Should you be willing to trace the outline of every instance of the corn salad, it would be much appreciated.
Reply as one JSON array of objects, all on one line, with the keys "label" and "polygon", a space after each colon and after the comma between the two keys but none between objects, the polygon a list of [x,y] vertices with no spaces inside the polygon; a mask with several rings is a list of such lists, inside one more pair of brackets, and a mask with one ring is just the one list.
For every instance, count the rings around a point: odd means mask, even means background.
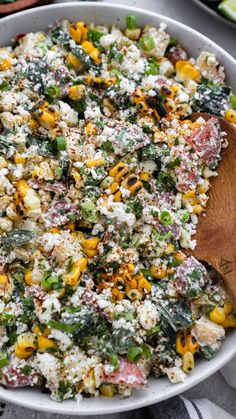
[{"label": "corn salad", "polygon": [[[134,15],[128,15],[125,29],[65,20],[58,22],[45,32],[21,34],[12,46],[0,48],[0,383],[6,387],[43,386],[49,389],[51,398],[58,401],[85,396],[129,396],[133,389],[148,385],[148,376],[167,376],[173,383],[185,380],[194,367],[195,359],[200,356],[210,360],[219,349],[227,329],[236,326],[236,318],[230,298],[219,280],[213,280],[209,270],[187,252],[196,246],[195,235],[198,219],[206,210],[211,177],[216,176],[222,148],[227,146],[225,133],[220,130],[218,115],[236,124],[236,97],[225,83],[224,69],[212,52],[202,51],[198,58],[191,58],[177,40],[169,36],[166,25],[139,27]],[[200,116],[194,123],[190,117],[192,111],[212,114],[207,122]]]}]

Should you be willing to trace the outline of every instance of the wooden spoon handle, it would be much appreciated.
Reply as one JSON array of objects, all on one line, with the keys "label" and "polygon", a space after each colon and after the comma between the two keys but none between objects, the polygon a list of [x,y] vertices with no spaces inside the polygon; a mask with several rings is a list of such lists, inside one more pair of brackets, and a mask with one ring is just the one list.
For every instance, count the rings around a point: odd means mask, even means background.
[{"label": "wooden spoon handle", "polygon": [[233,300],[234,301],[236,302],[236,254],[232,252],[222,252],[224,253],[220,256],[216,257],[213,261],[211,261],[212,266],[220,273],[228,289],[229,290]]}]

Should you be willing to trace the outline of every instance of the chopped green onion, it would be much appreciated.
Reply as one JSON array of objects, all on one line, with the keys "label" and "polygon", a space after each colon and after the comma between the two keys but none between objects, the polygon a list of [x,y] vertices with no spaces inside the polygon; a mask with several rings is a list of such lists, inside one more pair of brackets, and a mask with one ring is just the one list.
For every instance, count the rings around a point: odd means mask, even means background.
[{"label": "chopped green onion", "polygon": [[3,81],[0,85],[0,91],[7,91],[11,90],[11,87],[9,83],[5,81]]},{"label": "chopped green onion", "polygon": [[58,276],[50,276],[43,279],[41,284],[43,289],[46,291],[48,291],[52,289],[58,288],[62,285],[61,284],[60,280]]},{"label": "chopped green onion", "polygon": [[186,211],[183,216],[182,219],[183,224],[184,222],[188,221],[189,217],[190,217],[190,213],[187,211]]},{"label": "chopped green onion", "polygon": [[52,96],[59,96],[60,94],[60,87],[58,86],[51,86],[47,88],[47,95]]},{"label": "chopped green onion", "polygon": [[48,324],[48,325],[50,328],[58,330],[69,333],[74,333],[79,329],[80,325],[79,323],[67,324],[62,322],[58,322],[53,320],[50,320]]},{"label": "chopped green onion", "polygon": [[160,332],[160,328],[159,326],[155,326],[150,329],[146,331],[146,335],[149,336],[151,336],[152,335]]},{"label": "chopped green onion", "polygon": [[134,362],[138,361],[138,360],[143,354],[143,349],[139,347],[138,347],[135,346],[130,348],[127,354],[127,358],[132,362]]},{"label": "chopped green onion", "polygon": [[66,138],[63,136],[58,136],[60,137],[56,137],[55,142],[56,140],[56,145],[57,151],[62,151],[66,149]]},{"label": "chopped green onion", "polygon": [[89,29],[87,34],[87,38],[92,41],[94,42],[98,42],[103,35],[103,33],[102,32],[91,29]]},{"label": "chopped green onion", "polygon": [[165,210],[163,210],[160,215],[160,219],[162,224],[166,226],[171,225],[172,223],[171,215],[170,215],[169,211]]},{"label": "chopped green onion", "polygon": [[119,359],[117,354],[114,353],[110,355],[110,361],[111,365],[115,368],[113,369],[118,369],[119,367]]},{"label": "chopped green onion", "polygon": [[147,35],[141,38],[139,43],[140,47],[143,51],[151,51],[155,46],[154,40],[151,36]]},{"label": "chopped green onion", "polygon": [[136,16],[132,15],[127,15],[126,20],[126,28],[130,30],[135,30],[137,27],[137,23]]},{"label": "chopped green onion", "polygon": [[232,106],[235,111],[236,109],[236,95],[234,95],[230,97],[230,101]]},{"label": "chopped green onion", "polygon": [[1,368],[5,367],[8,363],[7,354],[5,352],[1,351],[0,352],[0,368]]}]

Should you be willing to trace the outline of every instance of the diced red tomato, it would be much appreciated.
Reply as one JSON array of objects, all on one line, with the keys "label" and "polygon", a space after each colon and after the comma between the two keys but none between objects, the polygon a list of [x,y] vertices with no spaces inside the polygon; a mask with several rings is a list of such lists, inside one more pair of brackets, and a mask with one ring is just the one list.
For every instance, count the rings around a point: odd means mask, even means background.
[{"label": "diced red tomato", "polygon": [[135,364],[124,359],[120,359],[120,364],[118,370],[115,371],[105,376],[105,381],[113,384],[131,386],[129,387],[137,388],[144,385],[147,385],[147,379],[145,375],[141,369]]},{"label": "diced red tomato", "polygon": [[30,386],[40,385],[41,381],[41,376],[40,378],[39,374],[34,373],[34,374],[25,375],[20,372],[20,368],[15,367],[10,365],[8,365],[2,369],[1,385],[2,384],[6,386],[6,387],[13,388],[23,387]]}]

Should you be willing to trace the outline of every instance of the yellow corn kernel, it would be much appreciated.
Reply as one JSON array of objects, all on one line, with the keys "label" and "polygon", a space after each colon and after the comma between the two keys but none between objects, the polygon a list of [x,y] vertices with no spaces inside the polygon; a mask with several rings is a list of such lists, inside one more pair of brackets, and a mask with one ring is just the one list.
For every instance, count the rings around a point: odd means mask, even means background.
[{"label": "yellow corn kernel", "polygon": [[137,278],[136,280],[134,276],[130,281],[127,282],[126,280],[127,283],[125,291],[126,291],[126,295],[131,289],[137,289],[138,287],[138,283]]},{"label": "yellow corn kernel", "polygon": [[87,249],[83,249],[83,251],[86,255],[87,256],[90,258],[92,258],[98,254],[98,250],[96,249],[89,249],[91,250]]},{"label": "yellow corn kernel", "polygon": [[0,286],[3,285],[9,284],[8,283],[8,278],[6,274],[0,274]]},{"label": "yellow corn kernel", "polygon": [[97,248],[100,241],[99,237],[95,237],[88,239],[84,239],[81,241],[81,245],[83,249],[90,250],[95,250]]},{"label": "yellow corn kernel", "polygon": [[194,358],[193,354],[189,351],[183,355],[183,361],[182,368],[184,372],[189,373],[193,370],[194,366]]},{"label": "yellow corn kernel", "polygon": [[19,182],[18,180],[16,187],[19,198],[21,198],[21,199],[25,197],[27,192],[29,188],[29,187],[26,181],[24,180],[20,180]]},{"label": "yellow corn kernel", "polygon": [[175,260],[179,262],[183,262],[187,257],[182,251],[179,251],[175,253],[174,256]]},{"label": "yellow corn kernel", "polygon": [[90,168],[99,167],[105,164],[105,160],[102,158],[98,158],[100,159],[94,159],[88,160],[85,164],[86,167]]},{"label": "yellow corn kernel", "polygon": [[80,60],[75,55],[70,52],[67,56],[67,60],[68,64],[72,66],[75,70],[79,70],[80,69],[82,65]]},{"label": "yellow corn kernel", "polygon": [[90,122],[86,125],[86,134],[89,135],[95,135],[97,132],[97,127],[93,124]]},{"label": "yellow corn kernel", "polygon": [[78,284],[82,273],[85,269],[87,265],[87,259],[85,258],[81,258],[80,260],[74,263],[72,267],[71,272],[68,273],[63,275],[63,279],[67,285],[74,286]]},{"label": "yellow corn kernel", "polygon": [[68,92],[70,99],[76,101],[82,98],[85,92],[85,86],[82,84],[78,85],[75,85],[70,87]]},{"label": "yellow corn kernel", "polygon": [[37,129],[39,126],[38,122],[33,118],[31,117],[29,120],[28,125],[30,129],[31,130],[33,131]]},{"label": "yellow corn kernel", "polygon": [[176,64],[176,72],[180,74],[181,79],[186,80],[196,80],[199,76],[199,71],[195,68],[193,66],[189,61],[184,61],[177,61]]},{"label": "yellow corn kernel", "polygon": [[119,182],[122,178],[127,172],[128,171],[127,166],[124,162],[121,161],[111,169],[110,168],[109,175],[115,179],[115,181]]},{"label": "yellow corn kernel", "polygon": [[169,254],[174,252],[175,248],[173,244],[171,243],[170,242],[167,246],[167,253]]},{"label": "yellow corn kernel", "polygon": [[61,232],[57,227],[53,227],[48,230],[46,231],[49,233],[56,234],[60,234]]},{"label": "yellow corn kernel", "polygon": [[114,77],[108,77],[110,78],[106,78],[104,81],[105,85],[108,87],[112,86],[112,85],[116,84],[117,79]]},{"label": "yellow corn kernel", "polygon": [[0,155],[0,169],[6,168],[8,165],[7,161],[2,157]]},{"label": "yellow corn kernel", "polygon": [[233,309],[233,306],[230,301],[225,301],[224,306],[224,311],[226,315],[231,314]]},{"label": "yellow corn kernel", "polygon": [[232,110],[233,109],[228,109],[225,114],[225,118],[226,120],[235,124],[236,124],[236,111]]},{"label": "yellow corn kernel", "polygon": [[116,108],[108,98],[104,98],[103,101],[103,106],[109,109],[111,113],[112,112],[115,112],[116,110]]},{"label": "yellow corn kernel", "polygon": [[143,102],[145,101],[145,97],[141,89],[139,88],[137,88],[134,93],[133,96],[134,103],[139,104],[137,103]]},{"label": "yellow corn kernel", "polygon": [[122,291],[116,288],[112,288],[112,296],[114,301],[119,301],[123,299],[125,295],[126,294]]},{"label": "yellow corn kernel", "polygon": [[28,351],[20,349],[19,345],[16,342],[14,346],[15,354],[16,356],[21,359],[26,359],[30,357],[33,353],[33,351]]},{"label": "yellow corn kernel", "polygon": [[97,63],[99,63],[101,59],[100,58],[100,52],[98,48],[94,48],[92,52],[90,53],[90,57]]},{"label": "yellow corn kernel", "polygon": [[119,183],[118,182],[114,182],[110,185],[110,189],[113,194],[119,189]]},{"label": "yellow corn kernel", "polygon": [[193,213],[197,215],[202,213],[203,211],[204,213],[204,209],[201,205],[197,204],[199,205],[195,205],[193,208]]},{"label": "yellow corn kernel", "polygon": [[41,115],[38,116],[39,121],[43,126],[44,127],[48,129],[53,128],[54,128],[56,124],[55,117],[51,112],[44,110]]},{"label": "yellow corn kernel", "polygon": [[141,300],[142,298],[142,293],[137,289],[131,289],[131,290],[127,292],[127,295],[129,299],[133,301],[137,300]]},{"label": "yellow corn kernel", "polygon": [[10,60],[6,58],[0,61],[0,71],[5,71],[11,68],[12,65]]},{"label": "yellow corn kernel", "polygon": [[114,202],[121,202],[122,198],[122,195],[120,190],[118,190],[114,195]]},{"label": "yellow corn kernel", "polygon": [[197,187],[197,191],[201,194],[205,194],[209,189],[209,181],[205,180],[203,185],[198,185]]},{"label": "yellow corn kernel", "polygon": [[209,316],[211,321],[217,324],[223,324],[226,319],[226,315],[223,307],[216,307],[210,312]]},{"label": "yellow corn kernel", "polygon": [[134,265],[132,263],[128,263],[126,264],[125,265],[126,270],[127,269],[130,274],[133,274],[134,270]]},{"label": "yellow corn kernel", "polygon": [[33,329],[34,334],[38,336],[40,335],[41,337],[41,335],[45,337],[48,337],[50,335],[51,331],[52,330],[48,327],[45,327],[42,333],[38,325],[36,324]]},{"label": "yellow corn kernel", "polygon": [[129,175],[124,179],[122,183],[122,187],[126,188],[130,190],[132,195],[134,195],[138,193],[143,186],[143,183],[140,181],[139,181],[137,176],[135,175]]},{"label": "yellow corn kernel", "polygon": [[228,328],[236,328],[236,316],[234,314],[230,314],[228,315],[227,315],[225,320],[221,324],[223,327]]},{"label": "yellow corn kernel", "polygon": [[179,86],[175,85],[174,84],[171,88],[171,94],[168,96],[173,99],[175,97],[179,90]]},{"label": "yellow corn kernel", "polygon": [[192,353],[195,353],[199,347],[199,345],[196,340],[194,336],[190,335],[187,335],[186,338],[186,342],[188,350],[189,351]]},{"label": "yellow corn kernel", "polygon": [[189,61],[184,60],[180,60],[176,62],[175,66],[176,68],[176,72],[178,72],[182,71],[185,66],[185,65],[189,65],[190,64]]},{"label": "yellow corn kernel", "polygon": [[70,26],[69,31],[70,34],[72,38],[76,43],[80,43],[81,41],[82,36],[81,29],[75,24],[74,24]]},{"label": "yellow corn kernel", "polygon": [[196,193],[194,190],[191,190],[183,194],[182,199],[183,197],[183,201],[184,203],[188,203],[193,206],[195,206],[196,205],[198,201]]},{"label": "yellow corn kernel", "polygon": [[148,181],[150,178],[150,173],[146,172],[141,172],[139,176],[139,179],[142,181]]},{"label": "yellow corn kernel", "polygon": [[158,279],[162,279],[166,276],[167,272],[167,268],[166,265],[162,265],[158,266],[152,266],[150,269],[151,272],[154,277],[154,278]]},{"label": "yellow corn kernel", "polygon": [[39,198],[35,190],[29,187],[26,181],[24,180],[19,180],[16,185],[16,189],[17,191],[15,195],[16,203],[19,203],[22,199],[23,201],[27,216],[31,217],[35,217],[40,215],[41,213],[41,203]]},{"label": "yellow corn kernel", "polygon": [[92,42],[88,41],[84,41],[81,45],[83,50],[88,54],[90,54],[94,49],[95,48]]},{"label": "yellow corn kernel", "polygon": [[26,158],[19,154],[15,154],[17,155],[14,155],[14,160],[15,164],[25,164]]},{"label": "yellow corn kernel", "polygon": [[142,277],[138,279],[138,290],[143,293],[150,293],[152,288],[152,287],[151,283],[147,280],[146,279],[145,277],[141,276]]},{"label": "yellow corn kernel", "polygon": [[46,337],[42,336],[38,336],[37,340],[38,344],[38,351],[42,353],[47,351],[47,349],[54,348],[55,346],[55,341]]},{"label": "yellow corn kernel", "polygon": [[20,350],[33,351],[37,348],[37,344],[36,341],[35,336],[33,333],[29,332],[24,332],[17,337],[17,343]]},{"label": "yellow corn kernel", "polygon": [[99,391],[101,395],[108,397],[113,397],[115,393],[115,385],[113,384],[103,384],[99,387]]},{"label": "yellow corn kernel", "polygon": [[186,338],[186,336],[182,334],[181,334],[177,337],[176,342],[176,352],[181,355],[184,355],[188,350],[188,346]]},{"label": "yellow corn kernel", "polygon": [[32,274],[32,270],[31,269],[27,271],[25,275],[25,281],[27,285],[31,286],[33,282]]}]

